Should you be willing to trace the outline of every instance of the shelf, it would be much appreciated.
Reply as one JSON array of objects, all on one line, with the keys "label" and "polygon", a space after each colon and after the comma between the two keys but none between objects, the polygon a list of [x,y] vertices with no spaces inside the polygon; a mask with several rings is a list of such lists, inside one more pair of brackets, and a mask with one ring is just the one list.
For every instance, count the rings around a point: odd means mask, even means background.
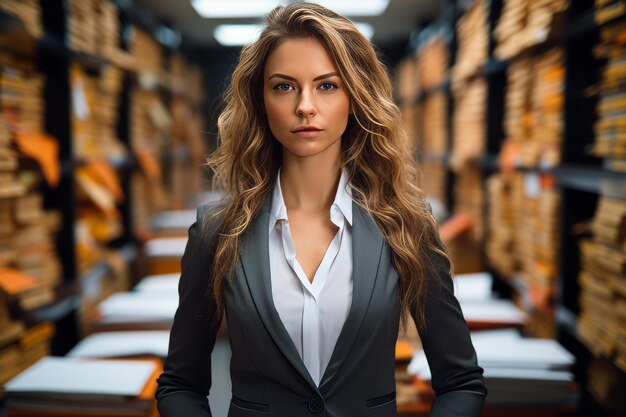
[{"label": "shelf", "polygon": [[[105,275],[111,270],[109,264],[104,260],[99,262],[80,275],[80,293],[85,295],[90,298],[98,298],[98,295],[102,287],[101,282]],[[128,244],[117,250],[127,265],[135,259],[137,251],[133,244]]]},{"label": "shelf", "polygon": [[598,27],[595,21],[595,8],[592,9],[585,12],[580,15],[580,16],[573,20],[567,29],[566,36],[569,39],[576,39],[583,36],[588,35],[596,31]]},{"label": "shelf", "polygon": [[591,10],[587,10],[575,19],[572,22],[568,28],[566,34],[567,40],[574,40],[584,36],[593,34],[601,27],[626,19],[626,15],[621,15],[608,20],[602,23],[598,24],[595,19],[596,10],[593,7]]},{"label": "shelf", "polygon": [[450,92],[451,88],[451,78],[446,76],[446,79],[440,84],[436,86],[424,90],[417,94],[415,101],[416,104],[425,101],[425,99],[437,92],[442,92],[446,93]]},{"label": "shelf", "polygon": [[24,322],[27,326],[31,326],[46,321],[56,322],[78,308],[79,306],[79,298],[76,289],[76,284],[73,282],[66,282],[55,289],[55,298],[54,302],[36,309],[22,313],[17,319]]},{"label": "shelf", "polygon": [[556,317],[557,324],[560,328],[568,333],[571,337],[577,338],[577,323],[578,319],[576,314],[572,311],[566,307],[559,305],[556,310],[555,319]]},{"label": "shelf", "polygon": [[505,72],[508,66],[508,62],[495,58],[488,60],[488,62],[483,65],[482,71],[485,75],[489,76]]},{"label": "shelf", "polygon": [[591,167],[582,165],[566,164],[553,169],[556,176],[558,184],[564,187],[587,192],[603,195],[609,197],[621,199],[626,199],[626,173],[608,171],[598,167]]}]

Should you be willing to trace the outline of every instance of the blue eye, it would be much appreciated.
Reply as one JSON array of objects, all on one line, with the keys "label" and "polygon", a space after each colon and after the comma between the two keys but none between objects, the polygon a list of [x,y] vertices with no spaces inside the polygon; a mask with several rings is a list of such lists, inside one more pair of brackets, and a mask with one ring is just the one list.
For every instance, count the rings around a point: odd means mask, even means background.
[{"label": "blue eye", "polygon": [[275,86],[274,89],[282,92],[289,91],[289,90],[291,87],[291,85],[287,83],[280,83]]},{"label": "blue eye", "polygon": [[320,89],[324,91],[330,91],[337,88],[337,85],[331,82],[325,82],[320,85]]}]

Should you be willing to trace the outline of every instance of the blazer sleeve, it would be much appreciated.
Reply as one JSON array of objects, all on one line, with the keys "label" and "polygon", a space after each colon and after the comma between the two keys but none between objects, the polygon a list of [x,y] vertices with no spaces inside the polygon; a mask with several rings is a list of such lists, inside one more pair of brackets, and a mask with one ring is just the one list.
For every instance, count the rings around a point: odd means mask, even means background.
[{"label": "blazer sleeve", "polygon": [[188,230],[188,240],[181,263],[181,275],[178,288],[179,296],[179,303],[171,330],[168,355],[165,361],[164,370],[157,380],[158,385],[155,396],[160,417],[210,417],[211,413],[207,398],[211,385],[211,353],[215,343],[218,325],[212,323],[216,309],[213,299],[209,294],[209,260],[208,233],[201,232],[205,210],[203,205],[197,212],[197,220]]},{"label": "blazer sleeve", "polygon": [[452,278],[449,272],[451,263],[440,254],[435,254],[433,261],[435,271],[428,275],[428,293],[425,304],[426,329],[419,332],[423,347],[431,371],[432,385],[436,395],[429,417],[479,417],[487,394],[487,389],[483,377],[483,368],[478,366],[476,353],[471,341],[467,324],[464,318],[458,301],[454,295]]}]

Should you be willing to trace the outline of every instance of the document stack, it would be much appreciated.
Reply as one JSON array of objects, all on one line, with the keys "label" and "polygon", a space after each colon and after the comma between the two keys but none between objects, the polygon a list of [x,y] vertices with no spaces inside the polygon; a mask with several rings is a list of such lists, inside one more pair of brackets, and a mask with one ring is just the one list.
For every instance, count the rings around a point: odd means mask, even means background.
[{"label": "document stack", "polygon": [[430,90],[440,86],[446,81],[446,77],[448,70],[449,53],[445,35],[439,33],[434,35],[420,46],[417,52],[417,73],[412,70],[409,74],[422,89],[424,91]]},{"label": "document stack", "polygon": [[488,273],[478,273],[455,275],[454,279],[455,291],[455,296],[459,301],[464,317],[468,324],[470,330],[491,329],[500,328],[522,328],[527,324],[528,316],[525,312],[508,299],[502,299],[494,298],[491,292],[493,277]]},{"label": "document stack", "polygon": [[[516,330],[495,330],[471,333],[472,342],[477,353],[478,363],[484,370],[484,378],[489,393],[486,399],[486,407],[539,407],[574,408],[578,402],[579,392],[571,370],[575,358],[557,342],[549,339],[522,338]],[[423,381],[431,381],[431,376],[426,357],[423,351],[418,351],[411,362],[408,369],[410,373]]]},{"label": "document stack", "polygon": [[98,27],[99,23],[95,0],[69,0],[69,17],[68,21],[69,31],[69,45],[72,50],[82,52],[93,55],[97,55],[98,33]]},{"label": "document stack", "polygon": [[530,96],[532,76],[532,69],[531,60],[527,58],[519,58],[509,64],[507,68],[507,88],[505,98],[504,125],[504,129],[506,136],[506,141],[515,143],[519,145],[528,138],[531,127],[529,114],[530,104]]},{"label": "document stack", "polygon": [[[567,408],[574,407],[579,396],[571,369],[575,358],[555,340],[521,337],[517,328],[526,324],[528,316],[508,300],[494,299],[491,294],[492,277],[486,273],[459,275],[455,277],[455,295],[459,301],[465,318],[470,328],[472,341],[477,353],[478,363],[484,370],[484,375],[489,394],[486,401],[487,406],[536,407],[540,406]],[[418,349],[409,365],[408,372],[417,378],[416,386],[432,399],[432,390],[424,392],[424,381],[428,387],[431,376],[425,353]]]},{"label": "document stack", "polygon": [[455,203],[454,212],[458,214],[463,213],[467,214],[472,220],[472,225],[471,234],[476,242],[480,242],[484,236],[483,203],[484,197],[482,177],[482,172],[478,167],[469,165],[465,167],[456,173],[456,180],[454,186]]},{"label": "document stack", "polygon": [[422,128],[421,133],[421,142],[423,151],[429,154],[441,156],[447,151],[447,115],[448,109],[446,92],[437,91],[427,97],[424,101],[421,111]]},{"label": "document stack", "polygon": [[197,65],[188,65],[181,54],[174,54],[171,59],[170,87],[175,95],[170,102],[170,111],[172,118],[171,139],[174,152],[169,169],[169,177],[166,184],[170,209],[183,209],[187,207],[186,197],[200,191],[203,187],[203,173],[202,166],[207,152],[205,142],[202,136],[202,119],[200,115],[201,99],[196,93],[191,93],[191,88],[202,88],[201,81],[198,77]]},{"label": "document stack", "polygon": [[120,292],[112,295],[100,303],[90,325],[90,332],[118,331],[131,330],[170,330],[178,304],[178,293],[136,292]]},{"label": "document stack", "polygon": [[484,78],[479,77],[461,85],[455,86],[454,97],[454,104],[455,108],[452,127],[453,131],[453,140],[451,162],[451,167],[455,172],[459,172],[471,162],[476,160],[484,155],[486,147],[486,123],[485,119],[487,96],[487,86]]},{"label": "document stack", "polygon": [[95,106],[93,114],[98,123],[98,154],[113,159],[124,157],[126,152],[118,137],[117,130],[119,114],[119,106],[124,74],[120,69],[112,65],[107,65],[102,71],[100,76],[97,80],[98,85],[97,96],[98,104]]},{"label": "document stack", "polygon": [[556,279],[559,248],[558,240],[559,232],[559,217],[560,197],[553,177],[532,172],[517,173],[514,180],[512,194],[513,199],[515,228],[515,255],[519,261],[520,269],[518,273],[525,287],[522,296],[526,298],[533,310],[534,318],[533,323],[544,325],[537,328],[528,329],[537,337],[555,337],[555,329],[554,314],[551,307],[552,301],[556,295]]},{"label": "document stack", "polygon": [[134,26],[130,38],[130,49],[136,68],[138,83],[132,88],[130,117],[131,129],[131,146],[141,170],[133,173],[132,180],[132,187],[135,192],[135,197],[132,202],[132,217],[134,221],[133,227],[140,238],[145,238],[149,233],[148,221],[156,213],[167,208],[166,192],[163,186],[162,161],[164,157],[172,158],[171,154],[165,156],[165,151],[171,143],[171,117],[159,89],[164,86],[163,61],[161,48],[155,39],[146,32]]},{"label": "document stack", "polygon": [[27,416],[34,417],[98,416],[145,417],[157,416],[154,394],[156,390],[156,379],[162,370],[160,362],[151,360],[105,360],[64,357],[45,357],[13,379],[5,384],[6,400],[5,413],[7,417]]},{"label": "document stack", "polygon": [[411,102],[418,94],[421,88],[419,84],[420,79],[418,78],[417,67],[418,63],[416,55],[411,54],[402,59],[398,66],[397,75],[396,93],[398,98],[402,104],[406,104],[406,102]]},{"label": "document stack", "polygon": [[21,322],[6,322],[9,324],[0,325],[0,330],[7,333],[1,333],[0,340],[0,386],[42,358],[50,354],[50,342],[55,332],[54,326],[50,323],[46,322],[33,326],[26,330]]},{"label": "document stack", "polygon": [[486,248],[486,256],[490,267],[497,271],[500,276],[508,278],[513,277],[518,268],[518,262],[514,254],[514,240],[515,236],[514,211],[514,203],[511,197],[511,192],[512,186],[510,178],[500,174],[493,174],[487,180],[487,193],[489,218],[487,225]]},{"label": "document stack", "polygon": [[72,132],[75,139],[73,152],[76,157],[100,157],[119,158],[125,153],[123,145],[118,139],[116,130],[118,115],[118,104],[122,81],[122,71],[112,66],[107,66],[100,76],[89,75],[79,64],[73,64],[71,71],[72,95],[74,99],[72,103],[73,108],[72,117]]},{"label": "document stack", "polygon": [[625,273],[626,257],[624,253],[624,246],[626,239],[626,201],[601,197],[592,223],[593,239],[580,241],[582,271],[579,275],[579,282],[581,290],[579,298],[581,312],[577,331],[580,338],[595,355],[612,359],[618,367],[626,371],[626,318],[626,277]]},{"label": "document stack", "polygon": [[524,145],[521,156],[522,165],[529,167],[556,167],[560,162],[561,157],[560,152],[563,133],[563,115],[564,93],[565,70],[563,49],[556,48],[534,58],[533,66],[534,78],[532,96],[533,121],[531,141]]},{"label": "document stack", "polygon": [[523,32],[525,28],[525,17],[528,4],[528,0],[504,0],[503,3],[501,15],[497,25],[493,32],[494,37],[497,41],[497,46],[494,52],[495,56],[501,59],[508,59],[518,54],[523,48],[522,38],[519,34]]},{"label": "document stack", "polygon": [[0,385],[7,381],[19,372],[13,369],[15,363],[19,361],[19,350],[18,343],[24,332],[24,324],[11,318],[6,298],[0,293]]},{"label": "document stack", "polygon": [[488,10],[487,5],[485,0],[474,0],[468,9],[459,20],[457,24],[458,52],[457,50],[456,62],[452,72],[453,78],[455,83],[477,74],[487,60],[489,44],[489,34],[487,28]]},{"label": "document stack", "polygon": [[177,237],[186,236],[189,228],[196,220],[197,212],[196,210],[191,209],[189,210],[173,210],[160,212],[151,219],[151,227],[154,232],[160,236],[165,237]]},{"label": "document stack", "polygon": [[420,187],[426,192],[428,196],[434,198],[443,205],[445,205],[447,201],[446,190],[446,176],[447,178],[446,166],[443,159],[440,161],[436,161],[425,159],[421,162],[421,183]]},{"label": "document stack", "polygon": [[119,13],[116,5],[111,0],[101,0],[97,5],[97,9],[99,24],[99,52],[100,56],[109,59],[115,58],[119,54],[120,34],[120,24]]},{"label": "document stack", "polygon": [[130,39],[130,50],[135,59],[138,71],[149,72],[151,76],[156,77],[156,81],[160,81],[161,71],[163,67],[163,60],[160,46],[154,38],[147,32],[133,25],[133,28]]},{"label": "document stack", "polygon": [[179,272],[181,267],[181,259],[184,253],[188,238],[186,235],[183,237],[170,237],[154,238],[147,241],[144,247],[145,270],[151,275],[165,274]]},{"label": "document stack", "polygon": [[518,58],[509,65],[507,73],[507,87],[504,122],[506,137],[506,150],[512,154],[506,162],[506,169],[521,166],[531,168],[555,167],[560,161],[560,150],[563,133],[564,73],[563,50],[553,49],[534,58]]},{"label": "document stack", "polygon": [[623,1],[619,0],[595,0],[595,20],[598,25],[602,25],[620,17],[624,16],[626,13],[626,5]]},{"label": "document stack", "polygon": [[519,0],[504,0],[500,19],[494,31],[494,36],[497,42],[494,53],[496,57],[503,60],[512,58],[531,47],[545,42],[550,39],[554,38],[563,31],[564,14],[568,4],[568,0],[549,0],[541,1]]},{"label": "document stack", "polygon": [[624,88],[624,80],[626,80],[626,71],[623,65],[626,54],[626,47],[622,40],[626,32],[626,23],[617,23],[601,29],[602,42],[597,49],[607,61],[602,73],[600,84],[600,93],[597,107],[598,119],[595,126],[595,140],[592,152],[596,156],[605,158],[605,166],[610,170],[626,172],[626,124],[621,116],[626,108],[626,92]]},{"label": "document stack", "polygon": [[37,38],[41,38],[43,34],[41,19],[41,7],[38,0],[3,0],[0,4],[0,10],[7,12],[16,16],[20,19],[31,36]]},{"label": "document stack", "polygon": [[80,358],[131,358],[135,357],[140,358],[152,357],[158,359],[164,360],[168,352],[169,338],[170,332],[166,330],[164,331],[128,331],[95,333],[88,336],[79,342],[66,356]]}]

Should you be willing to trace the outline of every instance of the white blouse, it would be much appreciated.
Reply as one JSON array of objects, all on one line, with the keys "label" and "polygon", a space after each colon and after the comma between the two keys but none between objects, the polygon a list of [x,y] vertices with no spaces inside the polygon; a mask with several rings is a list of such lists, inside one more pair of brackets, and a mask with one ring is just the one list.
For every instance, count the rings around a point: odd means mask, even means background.
[{"label": "white blouse", "polygon": [[286,209],[280,184],[280,168],[274,186],[269,225],[269,252],[273,301],[283,323],[314,382],[319,386],[320,381],[329,362],[336,343],[350,309],[352,301],[352,195],[350,184],[347,183],[347,172],[343,169],[330,213],[331,220],[339,229],[329,245],[311,283],[297,261],[295,247],[291,237]]}]

